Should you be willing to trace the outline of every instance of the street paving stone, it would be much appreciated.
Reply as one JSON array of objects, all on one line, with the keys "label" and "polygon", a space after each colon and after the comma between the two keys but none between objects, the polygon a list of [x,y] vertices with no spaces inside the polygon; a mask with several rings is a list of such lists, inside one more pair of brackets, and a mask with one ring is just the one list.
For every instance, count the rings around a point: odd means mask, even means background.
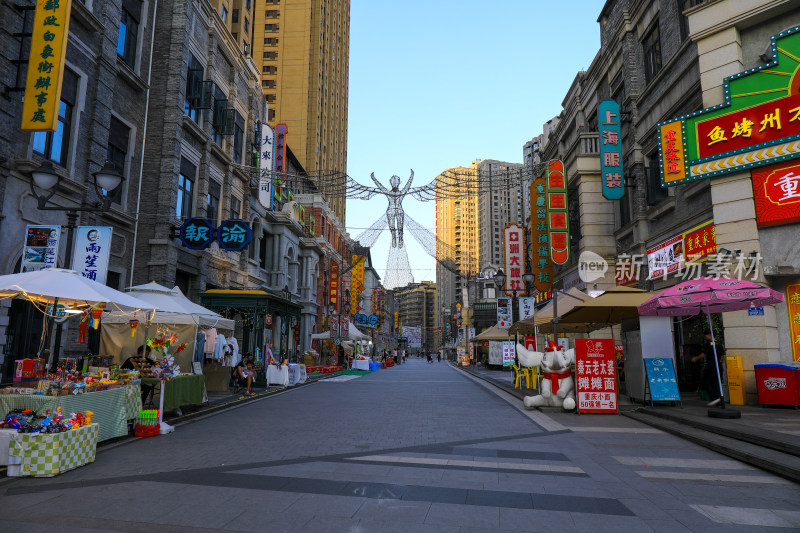
[{"label": "street paving stone", "polygon": [[[375,531],[400,532],[535,531],[727,531],[788,531],[799,527],[800,486],[622,416],[526,411],[517,398],[444,363],[430,364],[412,358],[405,364],[338,383],[318,383],[259,399],[179,425],[173,434],[101,448],[94,463],[54,478],[4,479],[0,484],[0,507],[16,511],[0,518],[0,531]],[[69,509],[69,520],[59,520],[59,511]]]}]

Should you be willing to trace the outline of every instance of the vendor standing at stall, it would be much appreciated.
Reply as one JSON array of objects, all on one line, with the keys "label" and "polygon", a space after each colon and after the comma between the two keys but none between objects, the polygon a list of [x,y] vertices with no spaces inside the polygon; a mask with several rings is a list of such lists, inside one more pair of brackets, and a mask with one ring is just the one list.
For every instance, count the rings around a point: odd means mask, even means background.
[{"label": "vendor standing at stall", "polygon": [[[139,346],[137,349],[137,355],[129,357],[125,360],[121,366],[121,369],[134,370],[150,369],[155,363],[151,356],[151,347],[147,345],[145,353],[144,346]],[[144,405],[148,397],[153,395],[154,393],[155,386],[142,383],[141,388],[142,404]],[[144,352],[146,356],[142,356]]]}]

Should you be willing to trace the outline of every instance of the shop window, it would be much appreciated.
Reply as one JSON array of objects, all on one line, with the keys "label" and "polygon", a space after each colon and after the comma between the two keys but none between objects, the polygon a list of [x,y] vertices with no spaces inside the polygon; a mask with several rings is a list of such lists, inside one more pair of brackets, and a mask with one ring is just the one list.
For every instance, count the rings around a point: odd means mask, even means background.
[{"label": "shop window", "polygon": [[180,219],[190,218],[193,214],[193,201],[194,187],[196,172],[196,167],[182,156],[178,180],[176,210],[176,217]]},{"label": "shop window", "polygon": [[68,68],[65,67],[62,84],[62,89],[57,126],[55,132],[37,132],[33,134],[33,151],[62,166],[66,166],[68,158],[69,144],[73,126],[73,114],[77,102],[78,86],[78,76]]},{"label": "shop window", "polygon": [[646,169],[647,189],[648,205],[654,205],[668,197],[668,192],[666,188],[662,186],[661,181],[658,154],[656,150],[649,157],[649,162]]},{"label": "shop window", "polygon": [[213,180],[209,180],[209,186],[207,196],[206,218],[215,226],[217,226],[219,213],[219,205],[221,186],[218,181]]},{"label": "shop window", "polygon": [[[111,162],[124,177],[126,173],[126,162],[130,137],[130,128],[116,118],[112,116],[110,121],[109,132],[109,139],[107,149],[107,161]],[[125,180],[112,191],[102,191],[105,195],[113,199],[113,203],[121,203],[122,194]]]},{"label": "shop window", "polygon": [[135,67],[136,52],[139,24],[141,17],[141,1],[137,0],[123,0],[120,10],[120,22],[117,47],[118,56],[131,68]]},{"label": "shop window", "polygon": [[642,48],[644,64],[644,70],[646,83],[649,83],[655,77],[662,67],[662,62],[660,40],[659,26],[657,22],[642,41]]}]

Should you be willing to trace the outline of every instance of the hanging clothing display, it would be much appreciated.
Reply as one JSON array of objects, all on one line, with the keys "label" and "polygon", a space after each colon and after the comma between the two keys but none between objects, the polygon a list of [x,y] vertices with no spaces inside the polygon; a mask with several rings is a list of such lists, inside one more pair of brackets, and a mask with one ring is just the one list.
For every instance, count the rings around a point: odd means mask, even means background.
[{"label": "hanging clothing display", "polygon": [[196,337],[195,347],[193,357],[193,361],[198,362],[203,362],[206,337],[204,330],[199,330]]},{"label": "hanging clothing display", "polygon": [[213,354],[215,350],[217,338],[217,330],[214,328],[210,328],[205,331],[206,337],[204,345],[204,354]]},{"label": "hanging clothing display", "polygon": [[[212,356],[214,359],[221,360],[224,355],[224,351],[227,345],[226,339],[223,334],[218,334],[213,348]],[[208,334],[212,331],[216,332],[216,330],[212,328]],[[205,345],[208,346],[208,340]]]},{"label": "hanging clothing display", "polygon": [[241,353],[240,353],[237,339],[232,336],[228,340],[228,344],[232,350],[232,366],[236,366],[242,360]]}]

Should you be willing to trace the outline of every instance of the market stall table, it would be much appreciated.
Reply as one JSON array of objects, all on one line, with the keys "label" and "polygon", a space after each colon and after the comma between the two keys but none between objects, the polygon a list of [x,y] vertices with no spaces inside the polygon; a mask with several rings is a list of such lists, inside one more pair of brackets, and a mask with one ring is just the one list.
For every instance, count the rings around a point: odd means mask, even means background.
[{"label": "market stall table", "polygon": [[[182,406],[191,405],[201,405],[203,402],[204,380],[203,374],[189,374],[185,375],[178,375],[165,382],[164,393],[163,412],[169,412]],[[160,390],[160,380],[157,378],[142,378],[142,384],[155,386],[156,390]]]},{"label": "market stall table", "polygon": [[271,384],[278,384],[284,386],[289,386],[289,370],[288,366],[268,365],[266,375],[267,387]]},{"label": "market stall table", "polygon": [[8,476],[20,476],[51,477],[94,461],[98,439],[98,424],[95,423],[62,433],[48,434],[13,433],[9,453],[9,461]]},{"label": "market stall table", "polygon": [[366,359],[357,359],[352,362],[351,369],[370,371],[370,360]]},{"label": "market stall table", "polygon": [[0,466],[8,464],[9,454],[10,445],[12,436],[18,431],[15,429],[2,428],[0,431]]},{"label": "market stall table", "polygon": [[41,415],[48,409],[54,414],[59,406],[66,417],[69,413],[90,411],[94,413],[93,419],[98,427],[98,441],[102,441],[128,435],[128,420],[137,418],[141,408],[140,385],[129,385],[103,391],[89,392],[76,395],[60,396],[49,396],[33,394],[0,394],[0,415],[4,416],[12,410],[25,409],[31,409]]},{"label": "market stall table", "polygon": [[303,383],[307,380],[307,376],[306,367],[304,364],[289,364],[288,370],[289,378],[289,385],[293,386],[299,383]]}]

